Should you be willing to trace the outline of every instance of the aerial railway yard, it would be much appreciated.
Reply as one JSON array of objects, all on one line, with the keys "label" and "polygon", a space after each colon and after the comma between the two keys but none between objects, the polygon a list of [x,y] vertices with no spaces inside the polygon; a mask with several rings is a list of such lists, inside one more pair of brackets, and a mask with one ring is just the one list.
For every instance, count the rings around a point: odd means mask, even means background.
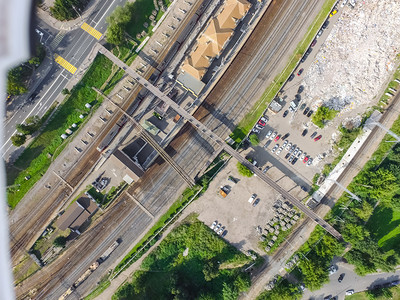
[{"label": "aerial railway yard", "polygon": [[[114,240],[119,237],[114,236],[128,228],[132,228],[131,222],[134,217],[142,219],[142,223],[146,225],[136,231],[137,237],[150,223],[150,218],[145,218],[142,214],[138,215],[139,208],[133,202],[127,194],[132,194],[155,215],[159,214],[162,210],[172,199],[182,187],[183,181],[177,179],[171,168],[159,159],[142,178],[141,182],[130,187],[87,232],[53,264],[34,275],[17,288],[17,293],[20,298],[27,294],[35,286],[38,290],[38,295],[43,297],[61,285],[55,294],[60,295],[92,264],[93,253],[87,253],[78,249],[96,249],[94,255],[99,255],[106,245],[99,249],[105,241]],[[221,137],[228,134],[235,127],[235,122],[243,117],[245,112],[244,107],[249,106],[247,96],[236,94],[233,90],[230,95],[226,97],[226,91],[232,88],[232,81],[238,81],[236,91],[243,87],[251,86],[254,90],[242,89],[252,95],[262,94],[260,88],[267,78],[274,77],[280,61],[280,53],[285,53],[296,46],[294,40],[299,32],[292,29],[290,37],[284,25],[291,20],[291,15],[306,5],[302,3],[282,4],[274,3],[261,20],[243,50],[236,59],[205,101],[205,105],[200,107],[194,116],[209,128],[214,129],[214,133]],[[208,156],[215,150],[209,143],[204,141],[188,123],[166,149],[167,153],[176,158],[177,163],[187,166],[186,172],[194,176],[207,160]],[[96,150],[97,146],[106,135],[106,129],[82,159],[79,168],[75,168],[64,179],[74,188],[86,175],[83,170],[90,170],[101,154]],[[43,216],[42,220],[48,220],[53,213],[55,207],[59,206],[64,199],[56,199],[51,207],[42,207]],[[19,245],[26,249],[37,233],[32,229],[27,238],[23,238]],[[243,74],[246,69],[248,72],[257,71],[259,80],[256,84]],[[277,27],[271,33],[271,41],[266,41],[265,36],[266,29],[276,23]],[[106,124],[105,128],[110,129],[113,125],[122,115],[116,113],[112,121]],[[59,180],[59,186],[60,192],[69,193],[70,189]],[[310,14],[319,1],[315,1],[305,7]],[[43,225],[47,223],[31,222],[25,225],[29,227]],[[14,248],[13,257],[17,257],[23,253]],[[153,198],[142,202],[147,193],[151,193]],[[107,233],[113,232],[110,236],[104,237],[104,227],[108,228]],[[21,240],[22,233],[14,236],[14,241]],[[283,14],[282,19],[277,22],[276,18],[279,13]],[[198,158],[193,159],[193,152],[199,152]],[[299,24],[289,23],[300,31]],[[168,183],[171,187],[166,193],[164,188]],[[259,66],[260,59],[267,67]],[[126,102],[122,108],[126,109],[130,106]],[[300,24],[304,25],[305,20],[301,20]],[[23,228],[19,225],[17,231]],[[101,266],[96,271],[100,273]],[[265,50],[261,54],[260,49]],[[89,276],[88,281],[93,280]],[[256,53],[260,56],[252,55]],[[159,198],[164,195],[163,199]]]}]

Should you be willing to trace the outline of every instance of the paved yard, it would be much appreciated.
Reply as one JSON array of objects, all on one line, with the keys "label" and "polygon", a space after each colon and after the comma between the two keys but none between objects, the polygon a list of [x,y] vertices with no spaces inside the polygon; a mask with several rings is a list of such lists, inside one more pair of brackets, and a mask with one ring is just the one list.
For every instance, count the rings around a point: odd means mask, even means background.
[{"label": "paved yard", "polygon": [[[264,228],[266,224],[274,215],[273,204],[278,199],[282,199],[280,195],[258,178],[254,176],[250,178],[243,177],[238,174],[235,160],[230,160],[228,164],[222,169],[211,183],[209,188],[205,194],[191,205],[190,213],[194,211],[200,215],[197,217],[207,225],[211,225],[216,219],[228,231],[225,237],[230,243],[240,250],[246,252],[250,249],[254,250],[263,255],[265,254],[263,250],[258,247],[260,235],[256,231],[257,226]],[[268,171],[270,176],[280,182],[281,185],[291,191],[294,195],[300,199],[306,195],[292,180],[276,168],[272,168]],[[229,186],[231,190],[228,195],[224,198],[218,194],[220,186]],[[254,192],[261,201],[254,207],[248,201]],[[228,180],[229,175],[240,180],[237,184]]]}]

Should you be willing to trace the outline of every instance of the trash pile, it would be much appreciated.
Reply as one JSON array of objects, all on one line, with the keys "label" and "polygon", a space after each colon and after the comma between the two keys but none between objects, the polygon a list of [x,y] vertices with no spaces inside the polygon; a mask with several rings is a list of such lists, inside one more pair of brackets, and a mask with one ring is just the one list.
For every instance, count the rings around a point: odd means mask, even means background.
[{"label": "trash pile", "polygon": [[396,57],[400,52],[400,0],[370,0],[368,1],[358,1],[354,9],[348,6],[339,9],[343,10],[342,14],[334,26],[330,34],[322,46],[314,61],[305,75],[304,82],[306,99],[315,105],[314,109],[323,104],[335,110],[339,110],[343,113],[357,108],[364,109],[378,102],[383,87],[396,66]]}]

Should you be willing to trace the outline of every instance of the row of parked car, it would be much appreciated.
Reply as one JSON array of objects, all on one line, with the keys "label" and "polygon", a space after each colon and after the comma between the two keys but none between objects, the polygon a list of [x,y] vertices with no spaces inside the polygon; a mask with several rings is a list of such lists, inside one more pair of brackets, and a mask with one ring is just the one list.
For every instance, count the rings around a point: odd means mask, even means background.
[{"label": "row of parked car", "polygon": [[220,223],[219,224],[217,220],[215,220],[210,227],[213,230],[219,235],[221,235],[221,237],[225,237],[228,231],[226,229],[225,231],[225,226],[221,226],[223,225]]}]

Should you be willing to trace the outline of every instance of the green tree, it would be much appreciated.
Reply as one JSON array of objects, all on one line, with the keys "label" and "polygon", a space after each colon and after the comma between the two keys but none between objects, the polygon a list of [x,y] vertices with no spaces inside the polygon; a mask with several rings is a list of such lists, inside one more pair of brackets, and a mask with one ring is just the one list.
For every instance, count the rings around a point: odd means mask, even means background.
[{"label": "green tree", "polygon": [[315,259],[311,259],[309,260],[305,259],[300,262],[299,266],[304,276],[304,283],[311,291],[320,289],[324,283],[328,282],[328,273],[325,266],[321,265],[320,261]]},{"label": "green tree", "polygon": [[30,135],[31,133],[29,126],[28,126],[24,124],[17,124],[16,126],[16,130],[23,135]]},{"label": "green tree", "polygon": [[312,122],[319,127],[322,128],[324,127],[327,121],[331,120],[335,117],[338,112],[338,111],[331,109],[325,106],[320,106],[317,110],[313,115],[312,118]]},{"label": "green tree", "polygon": [[70,95],[70,91],[66,88],[64,88],[61,92],[62,95]]},{"label": "green tree", "polygon": [[53,242],[53,245],[57,247],[61,248],[65,247],[66,241],[67,240],[66,237],[62,236],[58,236]]},{"label": "green tree", "polygon": [[352,223],[346,223],[345,227],[342,233],[345,238],[348,242],[352,243],[364,240],[365,238],[369,237],[370,233],[363,226]]},{"label": "green tree", "polygon": [[258,145],[260,141],[257,135],[255,134],[251,134],[249,137],[250,142],[253,146],[257,146]]},{"label": "green tree", "polygon": [[219,275],[219,270],[218,265],[211,261],[208,261],[204,266],[203,271],[204,277],[206,281],[210,281]]},{"label": "green tree", "polygon": [[39,57],[33,57],[28,61],[29,63],[30,64],[36,66],[40,64],[40,60]]},{"label": "green tree", "polygon": [[373,212],[373,207],[366,201],[362,201],[361,206],[355,207],[351,209],[355,214],[358,217],[362,220],[365,221],[367,221],[372,214]]},{"label": "green tree", "polygon": [[229,285],[225,282],[223,284],[222,295],[223,299],[226,300],[236,300],[239,294],[234,287],[233,287]]},{"label": "green tree", "polygon": [[257,296],[257,300],[291,300],[300,299],[301,297],[301,293],[299,289],[295,285],[290,283],[288,280],[284,279],[276,285],[272,290],[262,293],[258,298]]},{"label": "green tree", "polygon": [[26,142],[26,137],[25,135],[17,134],[16,134],[11,137],[11,141],[14,146],[18,147],[22,145]]},{"label": "green tree", "polygon": [[252,171],[248,168],[239,162],[237,164],[238,171],[240,175],[247,177],[252,177],[254,175]]},{"label": "green tree", "polygon": [[116,45],[121,45],[124,40],[124,29],[121,25],[117,24],[112,24],[108,26],[106,33],[106,39],[108,43]]},{"label": "green tree", "polygon": [[12,69],[8,72],[7,83],[7,93],[11,95],[18,95],[23,94],[27,92],[27,89],[24,82],[24,70],[21,65]]},{"label": "green tree", "polygon": [[86,5],[88,2],[88,0],[55,0],[53,5],[50,9],[51,14],[57,19],[61,21],[69,20],[79,17],[78,12],[83,10]]}]

